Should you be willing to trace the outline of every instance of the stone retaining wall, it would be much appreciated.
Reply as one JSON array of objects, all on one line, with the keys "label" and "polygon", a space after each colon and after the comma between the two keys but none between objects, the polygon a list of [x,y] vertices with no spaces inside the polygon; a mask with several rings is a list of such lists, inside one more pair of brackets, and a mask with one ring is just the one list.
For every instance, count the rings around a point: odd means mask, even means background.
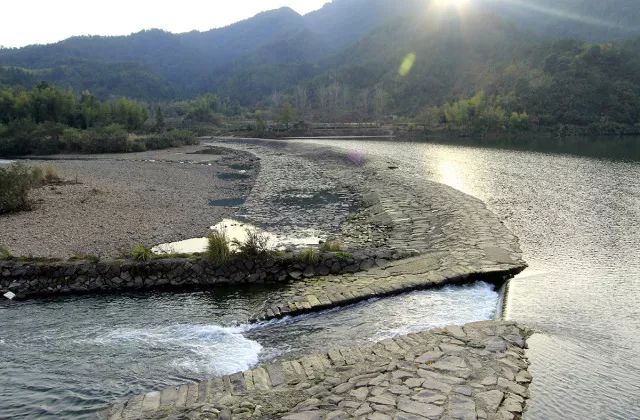
[{"label": "stone retaining wall", "polygon": [[11,291],[18,299],[46,295],[133,290],[146,290],[164,288],[178,289],[212,287],[218,285],[259,284],[272,284],[331,274],[355,273],[375,267],[384,266],[388,260],[405,258],[409,256],[406,252],[377,250],[356,252],[352,254],[338,253],[319,253],[317,263],[311,264],[305,263],[293,252],[280,257],[238,257],[223,266],[217,266],[201,258],[160,259],[144,262],[121,260],[94,263],[89,261],[44,263],[36,262],[0,261],[0,295]]}]

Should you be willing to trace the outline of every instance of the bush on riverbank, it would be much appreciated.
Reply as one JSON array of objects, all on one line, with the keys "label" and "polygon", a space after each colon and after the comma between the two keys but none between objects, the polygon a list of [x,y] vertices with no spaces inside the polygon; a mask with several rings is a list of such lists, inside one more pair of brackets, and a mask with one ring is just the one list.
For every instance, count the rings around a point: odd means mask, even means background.
[{"label": "bush on riverbank", "polygon": [[136,244],[131,250],[130,255],[133,259],[137,261],[146,262],[152,260],[154,255],[153,252],[142,244]]},{"label": "bush on riverbank", "polygon": [[5,247],[0,245],[0,261],[12,260],[13,256],[8,248]]},{"label": "bush on riverbank", "polygon": [[28,196],[29,191],[35,186],[41,184],[44,178],[43,171],[39,168],[32,169],[20,164],[14,164],[6,168],[0,168],[0,214],[8,213],[23,210],[28,210],[30,207]]},{"label": "bush on riverbank", "polygon": [[[45,155],[59,153],[114,153],[135,152],[153,149],[159,149],[196,143],[195,136],[190,131],[176,129],[140,136],[131,133],[150,133],[149,125],[145,125],[148,118],[146,105],[123,98],[102,102],[88,92],[77,95],[73,92],[42,84],[30,90],[16,89],[0,89],[0,156]],[[161,129],[164,125],[157,122],[153,130]]]},{"label": "bush on riverbank", "polygon": [[131,135],[121,126],[117,124],[87,129],[80,129],[53,124],[36,125],[23,121],[0,129],[0,156],[46,155],[60,153],[86,153],[90,154],[139,152],[147,150],[155,150],[186,145],[191,145],[199,143],[194,135],[186,130],[173,129],[160,133],[138,136]]},{"label": "bush on riverbank", "polygon": [[205,258],[210,262],[216,265],[223,265],[231,258],[231,252],[226,234],[221,231],[215,231],[209,235],[207,249],[205,253]]},{"label": "bush on riverbank", "polygon": [[246,229],[247,237],[244,242],[234,241],[234,243],[237,247],[239,253],[246,256],[255,257],[263,256],[269,254],[269,238],[264,234],[252,229]]}]

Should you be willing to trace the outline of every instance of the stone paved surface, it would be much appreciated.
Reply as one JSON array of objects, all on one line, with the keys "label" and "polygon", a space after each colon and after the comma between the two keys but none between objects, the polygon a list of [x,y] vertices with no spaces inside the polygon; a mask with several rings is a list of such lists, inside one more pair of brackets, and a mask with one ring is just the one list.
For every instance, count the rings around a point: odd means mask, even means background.
[{"label": "stone paved surface", "polygon": [[[343,242],[348,250],[364,250],[389,256],[388,260],[380,258],[362,273],[301,279],[273,292],[256,319],[274,318],[352,303],[360,300],[455,282],[469,281],[475,276],[498,279],[515,274],[525,268],[517,240],[481,201],[440,184],[432,183],[393,169],[395,165],[378,160],[371,161],[328,148],[270,141],[235,142],[228,139],[221,144],[250,151],[261,158],[263,168],[243,211],[252,222],[268,227],[274,220],[290,229],[310,228],[321,230]],[[520,419],[528,393],[528,384],[531,380],[523,350],[527,331],[509,322],[483,322],[389,339],[365,348],[337,349],[295,360],[275,362],[246,371],[195,384],[188,384],[148,393],[114,405],[106,415],[109,419],[161,418],[229,419],[233,418],[338,419],[346,418],[391,419],[453,418],[458,419]],[[324,201],[321,211],[303,211],[294,198],[301,196]],[[355,215],[347,213],[359,197],[364,205]]]},{"label": "stone paved surface", "polygon": [[282,141],[238,140],[227,139],[226,141],[217,140],[214,144],[250,152],[260,158],[260,171],[253,188],[239,214],[261,227],[276,233],[299,236],[304,236],[305,232],[314,233],[323,237],[339,231],[341,226],[347,219],[351,210],[357,205],[358,197],[348,177],[354,167],[341,153],[331,151],[327,148],[309,148]]},{"label": "stone paved surface", "polygon": [[500,282],[519,273],[523,268],[513,264],[480,263],[470,264],[463,260],[451,260],[445,253],[425,255],[390,263],[381,268],[377,267],[364,272],[348,275],[329,276],[299,280],[271,292],[261,312],[255,315],[250,321],[274,319],[346,305],[376,297],[392,296],[414,290],[436,287],[448,284],[463,284],[477,279]]},{"label": "stone paved surface", "polygon": [[528,386],[531,381],[524,349],[529,332],[511,322],[485,321],[388,339],[367,347],[334,349],[299,359],[266,364],[244,372],[152,392],[113,405],[103,416],[113,420],[143,418],[218,419],[238,419],[242,418],[303,420],[360,418],[365,419],[516,419],[521,417],[528,395]]},{"label": "stone paved surface", "polygon": [[[255,222],[268,225],[270,220],[286,220],[294,224],[324,229],[349,249],[367,250],[389,256],[389,261],[408,255],[420,256],[387,264],[384,258],[378,258],[376,267],[359,267],[372,270],[357,274],[304,279],[294,282],[271,294],[262,312],[255,315],[254,319],[270,319],[348,304],[371,298],[396,294],[416,289],[468,281],[480,275],[485,279],[501,280],[519,273],[527,266],[522,259],[518,240],[486,206],[482,201],[444,185],[427,181],[396,169],[396,164],[378,159],[365,159],[358,155],[353,156],[333,148],[295,143],[253,140],[238,143],[227,140],[223,145],[251,151],[262,159],[262,170],[247,203],[247,214]],[[278,205],[284,195],[293,190],[299,184],[297,191],[313,196],[325,191],[342,191],[349,200],[330,204],[329,211],[301,212],[299,208]],[[347,207],[356,199],[345,192],[354,190],[362,199],[360,211],[349,216],[338,210]]]}]

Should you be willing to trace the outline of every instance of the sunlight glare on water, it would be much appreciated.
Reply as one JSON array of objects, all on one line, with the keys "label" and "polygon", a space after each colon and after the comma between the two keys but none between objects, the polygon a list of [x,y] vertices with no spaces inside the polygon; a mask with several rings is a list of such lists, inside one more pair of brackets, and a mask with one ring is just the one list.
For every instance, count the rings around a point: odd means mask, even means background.
[{"label": "sunlight glare on water", "polygon": [[[484,200],[519,238],[529,268],[511,282],[504,315],[542,332],[531,338],[528,354],[534,379],[530,389],[532,395],[525,416],[530,419],[640,418],[640,357],[640,284],[640,164],[637,159],[637,139],[575,140],[560,143],[557,147],[576,155],[548,153],[555,145],[550,141],[534,142],[546,152],[527,151],[525,142],[514,143],[512,149],[486,148],[415,142],[385,141],[313,141],[318,143],[358,151],[365,156],[376,155],[395,162],[408,178],[421,177],[443,183]],[[598,158],[599,154],[606,153],[605,158]]]}]

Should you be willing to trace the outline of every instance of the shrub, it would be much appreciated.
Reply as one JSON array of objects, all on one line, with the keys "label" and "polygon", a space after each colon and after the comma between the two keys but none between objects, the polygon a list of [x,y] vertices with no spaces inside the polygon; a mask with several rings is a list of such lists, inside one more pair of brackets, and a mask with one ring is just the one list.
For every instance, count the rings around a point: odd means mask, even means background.
[{"label": "shrub", "polygon": [[38,166],[36,166],[31,169],[31,172],[32,186],[41,185],[44,183],[45,176],[44,172],[42,168]]},{"label": "shrub", "polygon": [[111,125],[104,127],[88,130],[85,133],[85,142],[83,152],[94,153],[113,153],[126,152],[128,144],[128,135],[127,131],[117,124],[111,124]]},{"label": "shrub", "polygon": [[228,261],[231,255],[231,251],[229,245],[225,232],[216,230],[211,233],[208,238],[208,245],[205,254],[205,258],[209,261],[218,265],[223,265]]},{"label": "shrub", "polygon": [[318,263],[319,259],[318,253],[317,253],[315,249],[311,248],[306,248],[308,249],[305,249],[299,253],[298,258],[302,263],[309,265],[314,265]]},{"label": "shrub", "polygon": [[137,244],[131,249],[130,255],[134,260],[139,261],[149,261],[154,258],[153,252],[142,244]]},{"label": "shrub", "polygon": [[337,241],[328,241],[323,244],[321,248],[323,251],[332,252],[339,252],[343,250],[343,247],[341,243]]},{"label": "shrub", "polygon": [[44,180],[47,184],[58,183],[62,180],[55,168],[51,166],[47,166],[45,169],[44,174]]},{"label": "shrub", "polygon": [[86,147],[87,139],[86,131],[74,128],[68,128],[63,131],[62,136],[63,141],[65,145],[65,149],[71,152],[75,153],[84,151]]},{"label": "shrub", "polygon": [[164,148],[198,144],[198,140],[196,139],[194,134],[187,130],[177,129],[172,129],[162,133],[145,137],[140,141],[143,141],[146,148],[152,150],[162,149]]},{"label": "shrub", "polygon": [[28,194],[31,188],[35,185],[34,174],[29,168],[21,164],[13,164],[7,168],[0,168],[0,214],[30,209],[30,204],[28,198]]},{"label": "shrub", "polygon": [[336,258],[341,261],[348,261],[353,259],[353,255],[349,253],[341,251],[335,253]]},{"label": "shrub", "polygon": [[9,250],[9,249],[5,247],[0,245],[0,261],[5,260],[9,260],[13,258],[13,256]]},{"label": "shrub", "polygon": [[265,235],[261,233],[254,229],[246,229],[247,239],[243,242],[236,241],[234,242],[238,248],[240,253],[249,256],[259,256],[267,254],[269,250],[269,238]]}]

